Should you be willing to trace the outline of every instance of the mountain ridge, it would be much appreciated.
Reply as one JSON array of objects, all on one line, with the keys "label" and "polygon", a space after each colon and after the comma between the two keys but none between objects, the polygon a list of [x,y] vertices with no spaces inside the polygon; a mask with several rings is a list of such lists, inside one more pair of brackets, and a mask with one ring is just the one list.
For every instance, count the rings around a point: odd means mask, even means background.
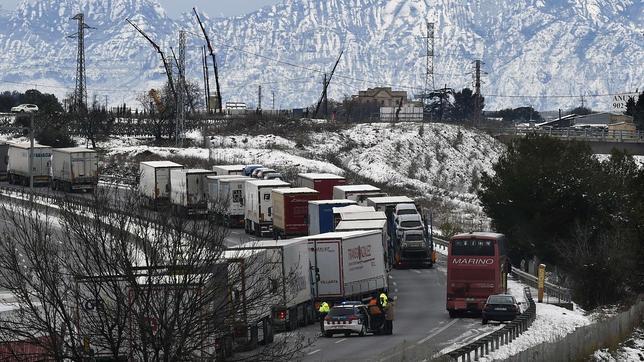
[{"label": "mountain ridge", "polygon": [[[610,109],[610,97],[592,97],[591,94],[611,94],[643,88],[644,70],[638,63],[644,56],[641,25],[644,21],[644,5],[634,0],[502,0],[468,1],[455,0],[425,1],[401,0],[288,0],[242,16],[215,19],[202,13],[218,57],[224,101],[244,101],[251,105],[256,103],[258,85],[262,85],[266,94],[276,93],[276,107],[300,107],[312,104],[319,97],[323,72],[329,71],[341,49],[345,51],[330,89],[330,97],[338,99],[369,87],[390,85],[416,94],[423,90],[425,63],[425,19],[436,21],[435,58],[435,87],[450,86],[458,89],[471,84],[471,60],[481,59],[486,63],[483,89],[488,110],[509,106],[531,105],[539,109],[571,108],[577,105],[582,94],[593,108]],[[89,26],[85,40],[89,92],[109,96],[112,102],[135,102],[137,94],[162,84],[165,78],[158,54],[124,19],[131,18],[170,54],[169,46],[176,47],[179,29],[188,30],[188,77],[201,83],[201,33],[189,9],[176,19],[170,18],[155,0],[63,0],[55,2],[23,2],[11,16],[0,20],[0,81],[45,85],[42,90],[62,95],[73,90],[75,73],[76,41],[66,37],[76,32],[76,22],[70,19],[76,11],[84,11]],[[16,84],[6,83],[1,86],[10,90]],[[561,98],[548,98],[543,95],[566,95]],[[535,95],[539,97],[513,97],[518,95]]]}]

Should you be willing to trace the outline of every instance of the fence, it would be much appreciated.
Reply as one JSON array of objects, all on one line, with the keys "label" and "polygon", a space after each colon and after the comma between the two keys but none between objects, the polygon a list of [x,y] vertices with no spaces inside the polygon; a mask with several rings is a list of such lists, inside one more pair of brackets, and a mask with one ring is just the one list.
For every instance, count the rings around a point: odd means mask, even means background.
[{"label": "fence", "polygon": [[530,327],[536,316],[536,305],[532,297],[529,287],[525,287],[524,292],[525,298],[529,304],[528,308],[518,317],[513,321],[507,324],[503,327],[469,344],[446,354],[453,360],[458,361],[458,360],[471,362],[473,353],[473,360],[476,361],[480,358],[511,342]]},{"label": "fence", "polygon": [[[549,297],[557,298],[558,303],[571,303],[572,300],[571,295],[571,290],[548,282],[546,282],[544,288],[547,295]],[[538,278],[535,276],[517,269],[513,267],[512,273],[522,282],[536,289],[538,288]]]},{"label": "fence", "polygon": [[497,129],[490,129],[487,131],[496,136],[524,136],[532,134],[545,135],[556,138],[575,140],[580,140],[592,142],[613,142],[636,143],[644,143],[644,131],[609,130],[605,129],[571,128],[529,128],[525,129],[519,128],[499,128]]},{"label": "fence", "polygon": [[545,342],[521,352],[506,360],[515,362],[554,361],[584,360],[597,349],[613,346],[631,333],[633,329],[641,324],[644,320],[644,295],[640,295],[637,302],[628,310],[602,321],[581,327],[556,342]]}]

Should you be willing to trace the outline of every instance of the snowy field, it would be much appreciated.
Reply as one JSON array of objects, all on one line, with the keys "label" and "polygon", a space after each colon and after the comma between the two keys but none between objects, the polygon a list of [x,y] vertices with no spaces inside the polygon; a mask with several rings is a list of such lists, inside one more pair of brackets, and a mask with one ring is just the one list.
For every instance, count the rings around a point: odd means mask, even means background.
[{"label": "snowy field", "polygon": [[644,361],[644,325],[641,327],[636,329],[632,335],[625,341],[619,344],[619,345],[615,350],[603,349],[596,351],[590,359],[590,361],[601,362],[641,361]]},{"label": "snowy field", "polygon": [[[452,125],[409,123],[404,122],[393,125],[385,123],[360,124],[338,132],[324,132],[306,135],[305,141],[289,139],[271,134],[254,136],[245,134],[210,136],[210,149],[194,148],[149,147],[134,139],[117,139],[101,144],[102,148],[109,149],[108,155],[130,158],[151,153],[160,157],[190,157],[225,164],[241,164],[258,163],[279,170],[294,169],[298,172],[329,172],[343,175],[349,173],[365,179],[370,182],[396,188],[407,195],[420,198],[460,216],[465,214],[475,220],[485,219],[476,194],[479,181],[483,173],[492,173],[492,167],[506,147],[485,133]],[[198,132],[192,132],[187,136],[196,144],[203,144],[203,136]]]}]

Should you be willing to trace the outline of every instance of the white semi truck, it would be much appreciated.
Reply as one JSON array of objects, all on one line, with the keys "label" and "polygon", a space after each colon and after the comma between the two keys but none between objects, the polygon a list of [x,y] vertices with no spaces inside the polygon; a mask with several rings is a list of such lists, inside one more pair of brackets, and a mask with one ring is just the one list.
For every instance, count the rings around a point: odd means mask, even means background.
[{"label": "white semi truck", "polygon": [[333,199],[347,199],[356,201],[360,205],[366,206],[366,199],[370,197],[374,197],[387,196],[387,193],[382,192],[380,188],[371,185],[365,184],[359,185],[344,185],[334,186],[333,191]]},{"label": "white semi truck", "polygon": [[245,183],[245,196],[244,200],[245,206],[245,229],[246,233],[262,236],[270,235],[272,232],[272,200],[271,198],[272,190],[276,188],[285,188],[290,187],[290,183],[275,179],[273,180],[250,180]]},{"label": "white semi truck", "polygon": [[244,206],[245,186],[250,177],[238,176],[218,180],[217,207],[220,216],[222,216],[224,224],[230,227],[244,227],[244,220],[245,210]]},{"label": "white semi truck", "polygon": [[52,150],[51,173],[51,187],[55,190],[61,190],[69,192],[78,190],[85,191],[92,191],[97,187],[98,181],[98,154],[95,150],[79,147],[73,148],[56,148]]},{"label": "white semi truck", "polygon": [[[229,283],[237,286],[235,292],[246,300],[252,300],[256,303],[249,303],[247,315],[255,314],[255,321],[268,318],[275,330],[291,330],[314,322],[316,314],[313,297],[307,239],[292,239],[290,240],[268,240],[249,242],[226,250],[225,255],[228,260],[245,264],[243,269],[236,270],[229,275],[236,276],[242,274],[237,283]],[[263,310],[257,304],[267,307]],[[260,301],[257,296],[263,296]]]},{"label": "white semi truck", "polygon": [[170,171],[176,169],[182,169],[183,165],[168,161],[147,161],[140,163],[139,170],[139,191],[140,195],[147,199],[154,206],[169,204],[171,186]]},{"label": "white semi truck", "polygon": [[29,169],[30,159],[29,155],[31,148],[30,143],[14,143],[9,145],[8,155],[7,176],[10,184],[19,184],[27,186],[30,182],[28,177],[32,176],[34,185],[49,185],[50,179],[50,169],[52,150],[50,146],[35,144],[31,153],[31,165],[32,169],[31,174]]},{"label": "white semi truck", "polygon": [[202,169],[174,169],[170,171],[170,182],[171,186],[170,199],[173,208],[178,214],[197,215],[208,215],[208,210],[207,204],[208,198],[208,191],[206,177],[214,174],[214,171]]},{"label": "white semi truck", "polygon": [[375,292],[386,291],[388,287],[388,276],[385,264],[381,230],[372,230],[370,231],[351,231],[326,233],[307,237],[309,249],[309,257],[313,273],[313,290],[315,298],[320,301],[328,301],[350,299],[359,300]]}]

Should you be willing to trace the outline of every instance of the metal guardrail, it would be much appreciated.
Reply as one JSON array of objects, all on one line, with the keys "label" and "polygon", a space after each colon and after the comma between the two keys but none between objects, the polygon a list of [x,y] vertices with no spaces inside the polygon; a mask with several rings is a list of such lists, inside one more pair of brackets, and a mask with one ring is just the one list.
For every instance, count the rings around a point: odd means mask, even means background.
[{"label": "metal guardrail", "polygon": [[524,136],[534,134],[547,136],[564,139],[579,140],[594,142],[612,142],[635,143],[644,143],[644,131],[609,130],[605,129],[571,128],[499,128],[497,129],[487,129],[487,131],[496,136]]},{"label": "metal guardrail", "polygon": [[137,184],[137,182],[136,178],[132,177],[115,176],[111,175],[100,175],[99,177],[99,181],[111,184],[135,185]]},{"label": "metal guardrail", "polygon": [[432,239],[435,245],[445,249],[447,249],[449,242],[443,239],[439,238],[435,236],[432,236]]},{"label": "metal guardrail", "polygon": [[[572,303],[572,294],[570,289],[566,288],[547,282],[545,282],[544,289],[548,297],[558,298],[557,299],[559,303]],[[534,288],[538,288],[538,278],[535,276],[515,268],[513,268],[512,273],[522,282]]]},{"label": "metal guardrail", "polygon": [[464,362],[468,362],[472,361],[472,354],[474,354],[473,360],[476,361],[480,358],[498,349],[502,346],[510,343],[530,327],[536,317],[536,305],[532,297],[529,287],[524,287],[524,295],[529,304],[528,308],[518,317],[513,321],[505,325],[501,328],[477,340],[446,354],[453,360],[456,361],[460,360]]}]

